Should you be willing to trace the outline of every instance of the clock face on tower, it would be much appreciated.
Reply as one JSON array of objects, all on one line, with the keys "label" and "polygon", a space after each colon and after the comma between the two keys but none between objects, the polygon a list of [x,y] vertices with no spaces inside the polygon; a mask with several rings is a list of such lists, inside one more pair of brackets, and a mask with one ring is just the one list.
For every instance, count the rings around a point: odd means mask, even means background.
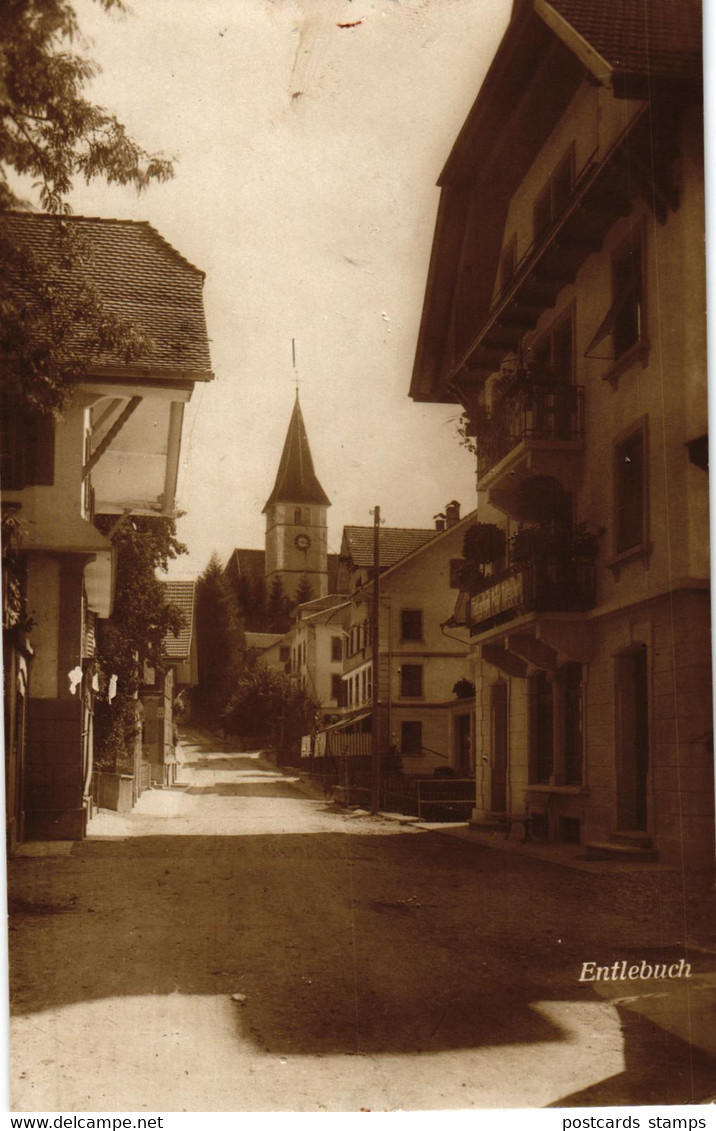
[{"label": "clock face on tower", "polygon": [[302,532],[297,535],[294,540],[295,547],[301,550],[308,550],[311,544],[311,540],[308,534]]}]

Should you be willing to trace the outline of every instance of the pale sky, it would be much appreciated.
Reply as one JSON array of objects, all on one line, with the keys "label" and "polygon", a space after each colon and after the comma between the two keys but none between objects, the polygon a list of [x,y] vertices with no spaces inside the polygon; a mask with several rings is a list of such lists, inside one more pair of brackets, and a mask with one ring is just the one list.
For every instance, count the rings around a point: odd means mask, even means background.
[{"label": "pale sky", "polygon": [[[408,393],[439,193],[434,185],[509,19],[511,0],[133,0],[130,18],[107,17],[92,0],[76,0],[81,26],[94,42],[88,53],[103,66],[91,97],[118,114],[136,140],[179,159],[175,179],[140,196],[99,183],[76,190],[71,202],[76,213],[147,220],[206,276],[205,303],[215,382],[195,390],[185,421],[177,505],[187,513],[179,529],[191,552],[172,568],[172,576],[196,576],[215,549],[225,562],[234,546],[263,547],[263,505],[271,490],[295,395],[290,339],[296,338],[301,402],[317,473],[333,504],[329,512],[329,550],[338,550],[343,524],[371,524],[370,509],[377,503],[389,525],[426,526],[452,497],[461,500],[463,513],[475,505],[474,460],[457,442],[457,406],[421,406],[409,399]],[[337,25],[362,20],[354,29]]]}]

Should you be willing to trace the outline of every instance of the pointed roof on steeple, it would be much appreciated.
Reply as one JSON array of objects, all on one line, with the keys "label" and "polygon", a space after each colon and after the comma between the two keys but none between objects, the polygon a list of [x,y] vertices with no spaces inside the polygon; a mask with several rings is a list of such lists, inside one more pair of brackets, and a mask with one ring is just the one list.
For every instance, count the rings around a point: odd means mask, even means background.
[{"label": "pointed roof on steeple", "polygon": [[274,487],[265,505],[263,513],[275,502],[302,503],[327,506],[331,505],[329,500],[316,476],[297,392],[294,407],[285,442]]}]

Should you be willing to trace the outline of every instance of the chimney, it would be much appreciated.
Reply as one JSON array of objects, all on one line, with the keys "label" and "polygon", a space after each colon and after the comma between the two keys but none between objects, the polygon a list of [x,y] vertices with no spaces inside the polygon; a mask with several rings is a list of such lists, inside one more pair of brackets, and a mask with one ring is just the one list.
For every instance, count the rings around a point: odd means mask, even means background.
[{"label": "chimney", "polygon": [[445,512],[446,524],[448,529],[457,524],[460,520],[460,502],[453,500],[446,505]]},{"label": "chimney", "polygon": [[446,526],[446,517],[444,513],[440,513],[433,516],[434,523],[436,531],[441,532],[445,530]]}]

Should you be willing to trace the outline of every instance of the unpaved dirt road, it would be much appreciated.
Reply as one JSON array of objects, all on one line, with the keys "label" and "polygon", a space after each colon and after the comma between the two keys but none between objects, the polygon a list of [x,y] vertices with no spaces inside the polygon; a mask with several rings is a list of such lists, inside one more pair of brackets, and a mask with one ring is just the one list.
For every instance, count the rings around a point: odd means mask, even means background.
[{"label": "unpaved dirt road", "polygon": [[[101,817],[93,826],[105,835],[69,847],[65,854],[10,861],[13,1107],[20,1111],[334,1111],[683,1102],[716,1088],[716,1064],[697,1024],[683,1021],[714,1014],[713,954],[708,954],[708,904],[684,892],[675,873],[587,874],[379,818],[351,816],[306,793],[256,756],[216,753],[197,735],[183,746],[181,776],[188,789],[145,792],[131,818]],[[582,961],[679,959],[692,944],[692,981],[592,986],[578,982]]]}]

